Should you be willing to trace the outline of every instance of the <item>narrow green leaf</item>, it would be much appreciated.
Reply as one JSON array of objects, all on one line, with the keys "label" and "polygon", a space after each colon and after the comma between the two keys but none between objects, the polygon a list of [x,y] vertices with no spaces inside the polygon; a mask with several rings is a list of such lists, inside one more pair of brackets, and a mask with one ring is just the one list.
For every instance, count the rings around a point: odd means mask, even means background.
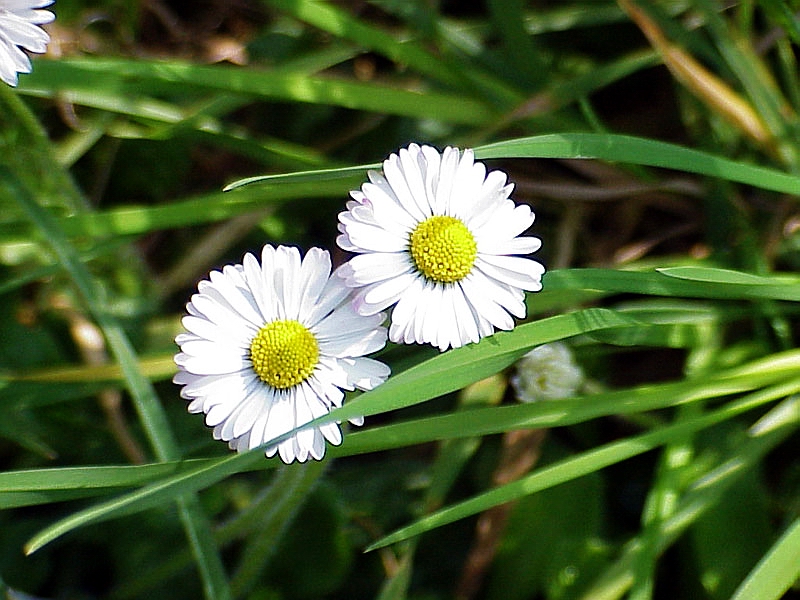
[{"label": "narrow green leaf", "polygon": [[207,462],[198,467],[191,468],[180,474],[147,486],[141,490],[122,496],[75,513],[46,528],[31,538],[25,548],[27,554],[33,553],[48,543],[76,528],[92,523],[102,522],[111,518],[137,512],[169,502],[213,484],[227,476],[264,462],[264,455],[259,450],[243,454],[236,454],[220,459]]},{"label": "narrow green leaf", "polygon": [[747,164],[665,142],[623,135],[580,133],[566,133],[530,137],[500,142],[476,148],[476,155],[480,158],[572,158],[593,159],[665,168],[699,174],[754,186],[764,189],[800,196],[800,177],[772,169]]},{"label": "narrow green leaf", "polygon": [[398,63],[445,83],[464,87],[465,79],[458,71],[453,69],[436,56],[427,51],[418,43],[401,40],[394,36],[367,22],[359,20],[347,12],[327,3],[316,0],[269,0],[269,4],[292,15],[298,19],[310,24],[339,37],[350,41],[363,48],[375,51]]},{"label": "narrow green leaf", "polygon": [[134,100],[150,92],[167,88],[177,93],[216,91],[256,98],[338,106],[352,109],[460,124],[485,124],[497,116],[485,103],[459,95],[408,89],[386,85],[250,68],[246,69],[227,65],[199,65],[174,61],[151,61],[114,58],[80,58],[55,61],[39,60],[36,69],[19,86],[20,92],[43,97],[62,97],[69,102],[71,92],[93,92],[110,97],[115,104],[124,104],[127,97]]},{"label": "narrow green leaf", "polygon": [[680,266],[676,267],[657,268],[656,271],[667,276],[692,281],[698,281],[706,283],[722,283],[737,284],[760,285],[769,285],[775,283],[775,279],[745,272],[726,269],[691,266]]},{"label": "narrow green leaf", "polygon": [[800,378],[759,391],[688,422],[682,422],[655,430],[651,432],[601,446],[571,458],[560,461],[513,482],[493,489],[419,519],[411,525],[401,528],[370,545],[367,550],[374,550],[413,537],[430,530],[484,511],[496,505],[505,503],[593,472],[656,448],[672,440],[704,429],[771,401],[800,391]]},{"label": "narrow green leaf", "polygon": [[[794,275],[759,276],[757,284],[748,278],[749,274],[744,273],[737,277],[737,281],[732,281],[730,272],[723,275],[717,270],[703,270],[706,274],[717,272],[717,280],[702,281],[675,277],[669,270],[665,274],[658,271],[631,271],[587,268],[580,269],[557,270],[546,273],[543,279],[544,288],[553,291],[582,289],[608,292],[691,298],[711,298],[724,300],[743,299],[767,299],[795,301],[800,300],[800,278]],[[672,273],[681,273],[680,269]],[[535,295],[531,298],[535,303]]]},{"label": "narrow green leaf", "polygon": [[320,423],[335,420],[341,421],[358,416],[366,416],[409,406],[462,388],[469,384],[498,372],[511,364],[525,352],[533,346],[601,329],[641,325],[632,319],[611,310],[596,308],[589,309],[547,318],[520,326],[509,332],[500,332],[477,343],[450,350],[405,371],[400,375],[392,377],[379,387],[363,394],[321,419]]},{"label": "narrow green leaf", "polygon": [[372,452],[440,440],[495,434],[518,429],[563,427],[610,415],[626,415],[679,406],[706,399],[718,398],[737,393],[750,392],[762,386],[775,384],[800,371],[800,351],[792,351],[698,380],[690,380],[645,386],[561,400],[473,409],[401,422],[354,432],[348,435],[342,447],[330,450],[333,456],[341,456]]},{"label": "narrow green leaf", "polygon": [[786,592],[797,580],[800,575],[800,519],[796,519],[756,566],[732,596],[731,600],[777,600],[783,597]]},{"label": "narrow green leaf", "polygon": [[[103,294],[98,290],[96,282],[91,276],[53,217],[33,199],[30,193],[4,165],[0,165],[0,184],[8,195],[15,198],[30,220],[46,238],[49,245],[69,273],[84,302],[104,334],[109,347],[121,366],[127,384],[141,421],[158,458],[162,460],[172,460],[180,457],[177,445],[153,387],[140,371],[134,350],[121,326],[105,309],[101,301]],[[208,598],[223,600],[231,597],[221,560],[213,545],[212,534],[195,498],[181,496],[177,501],[187,535],[193,547]]]}]

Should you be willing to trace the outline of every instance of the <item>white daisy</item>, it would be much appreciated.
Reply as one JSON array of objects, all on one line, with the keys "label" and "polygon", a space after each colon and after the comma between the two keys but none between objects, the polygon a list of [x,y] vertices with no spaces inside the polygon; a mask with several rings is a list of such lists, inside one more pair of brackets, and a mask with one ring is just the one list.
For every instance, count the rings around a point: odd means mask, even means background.
[{"label": "white daisy", "polygon": [[31,63],[29,57],[22,49],[37,53],[44,53],[50,39],[48,34],[39,26],[53,21],[55,17],[52,12],[41,9],[52,4],[54,0],[0,0],[0,78],[9,85],[17,86],[17,73],[31,73]]},{"label": "white daisy", "polygon": [[[261,264],[253,254],[246,254],[242,265],[229,265],[198,284],[198,291],[187,305],[187,313],[182,322],[187,331],[175,339],[181,350],[174,358],[179,370],[173,381],[183,386],[180,396],[191,401],[187,409],[193,413],[204,412],[215,439],[227,441],[230,447],[242,452],[259,446],[342,405],[345,390],[370,390],[384,381],[389,376],[389,367],[364,355],[382,349],[387,339],[383,313],[365,317],[354,312],[349,290],[335,273],[332,277],[329,252],[313,247],[303,259],[296,248],[266,246],[262,249]],[[343,439],[338,423],[332,423],[298,432],[292,438],[266,448],[267,457],[278,453],[285,463],[323,458],[326,439],[337,446]],[[350,420],[359,426],[364,419]]]},{"label": "white daisy", "polygon": [[544,267],[538,262],[521,256],[537,251],[542,244],[537,237],[517,237],[531,226],[535,217],[528,205],[516,205],[509,197],[513,188],[502,171],[487,172],[484,163],[476,162],[472,151],[447,147],[442,154],[432,147],[413,144],[384,160],[382,173],[371,171],[360,191],[353,191],[346,212],[339,213],[339,247],[358,254],[338,271],[350,287],[359,288],[354,299],[358,313],[370,316],[393,305],[389,340],[404,343],[430,343],[443,351],[450,347],[458,347],[492,334],[496,329],[509,330],[514,327],[514,317],[525,317],[524,291],[540,291]]},{"label": "white daisy", "polygon": [[584,377],[582,370],[576,363],[569,347],[560,341],[535,347],[518,361],[516,365],[517,373],[511,379],[511,383],[516,393],[517,399],[522,402],[534,402],[538,400],[551,400],[571,397],[583,383]]}]

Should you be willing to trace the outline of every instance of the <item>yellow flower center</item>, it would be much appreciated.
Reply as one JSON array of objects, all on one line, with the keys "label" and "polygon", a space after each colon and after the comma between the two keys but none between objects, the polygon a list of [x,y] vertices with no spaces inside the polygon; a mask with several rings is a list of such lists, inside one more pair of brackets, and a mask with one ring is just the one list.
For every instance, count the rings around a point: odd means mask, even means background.
[{"label": "yellow flower center", "polygon": [[462,221],[451,216],[437,215],[419,223],[410,236],[410,253],[418,269],[428,279],[440,283],[453,283],[462,279],[470,273],[477,256],[477,245],[472,234]]},{"label": "yellow flower center", "polygon": [[260,379],[274,388],[283,389],[292,387],[306,380],[313,372],[318,360],[319,352],[317,341],[308,329],[295,320],[282,320],[269,323],[260,329],[250,344],[250,358],[254,370]]}]

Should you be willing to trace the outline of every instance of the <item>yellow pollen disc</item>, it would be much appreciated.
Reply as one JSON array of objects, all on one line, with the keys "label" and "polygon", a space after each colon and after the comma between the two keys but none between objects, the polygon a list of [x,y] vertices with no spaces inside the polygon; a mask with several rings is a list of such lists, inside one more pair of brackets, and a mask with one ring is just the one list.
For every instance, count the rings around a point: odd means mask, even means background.
[{"label": "yellow pollen disc", "polygon": [[260,329],[250,344],[250,358],[254,370],[260,379],[274,388],[285,389],[297,385],[310,377],[318,361],[319,349],[315,338],[308,329],[294,319],[270,322]]},{"label": "yellow pollen disc", "polygon": [[472,234],[462,221],[450,216],[440,215],[431,217],[417,225],[410,237],[410,253],[419,271],[428,279],[440,283],[454,283],[466,277],[471,271],[477,255],[477,245]]}]

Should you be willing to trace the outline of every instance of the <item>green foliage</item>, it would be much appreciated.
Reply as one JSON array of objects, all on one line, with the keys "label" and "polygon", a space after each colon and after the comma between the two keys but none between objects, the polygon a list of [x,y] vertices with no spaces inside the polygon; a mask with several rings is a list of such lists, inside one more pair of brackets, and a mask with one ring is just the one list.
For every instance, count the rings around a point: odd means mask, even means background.
[{"label": "green foliage", "polygon": [[[55,7],[62,56],[37,57],[17,88],[0,87],[0,575],[0,595],[30,594],[47,598],[447,598],[471,576],[481,598],[596,599],[678,597],[771,600],[796,594],[800,559],[797,441],[800,424],[799,278],[800,104],[797,3],[766,0],[723,5],[715,0],[408,2],[381,0],[350,4],[310,0],[199,4],[187,15],[178,3],[123,3],[105,0]],[[379,357],[392,367],[392,378],[313,424],[367,416],[322,463],[285,466],[259,452],[229,454],[170,384],[183,306],[200,277],[266,243],[334,248],[337,214],[371,168],[410,141],[475,148],[476,156],[509,173],[517,201],[532,204],[538,217],[532,232],[543,239],[544,290],[527,296],[528,315],[515,329],[445,353],[391,344]],[[509,383],[515,361],[538,344],[568,341],[588,379],[574,398],[517,404]],[[475,521],[493,511],[505,514],[485,547]],[[529,463],[507,452],[516,434],[529,441]],[[488,559],[477,567],[470,549],[483,551]],[[513,477],[503,479],[504,468],[522,465]]]}]

